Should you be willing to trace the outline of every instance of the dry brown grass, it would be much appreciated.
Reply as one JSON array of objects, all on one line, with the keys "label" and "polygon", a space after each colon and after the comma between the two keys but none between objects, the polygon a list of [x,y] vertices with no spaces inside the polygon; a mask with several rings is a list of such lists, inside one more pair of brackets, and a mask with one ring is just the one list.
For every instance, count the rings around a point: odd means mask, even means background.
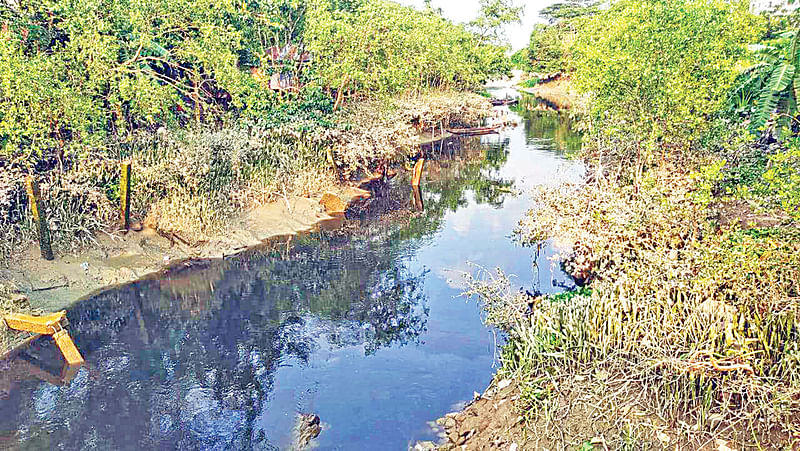
[{"label": "dry brown grass", "polygon": [[[567,250],[561,257],[572,272],[582,272],[591,279],[591,294],[564,298],[540,298],[533,300],[512,291],[505,276],[473,281],[472,294],[481,294],[489,312],[489,320],[509,330],[513,341],[506,353],[505,366],[526,385],[530,404],[553,418],[548,427],[567,428],[554,412],[568,407],[571,397],[559,393],[573,378],[596,380],[599,372],[606,387],[595,400],[618,430],[629,411],[634,408],[659,421],[671,442],[692,448],[708,446],[718,439],[733,443],[735,448],[790,446],[800,429],[800,289],[800,240],[792,230],[719,228],[708,220],[709,185],[675,169],[650,171],[632,184],[621,186],[598,173],[585,185],[567,185],[539,192],[537,207],[520,223],[521,240],[533,245],[551,239]],[[531,422],[541,426],[538,415]]]},{"label": "dry brown grass", "polygon": [[[304,123],[265,127],[234,126],[218,130],[207,128],[191,130],[145,132],[113,147],[108,152],[85,155],[62,164],[56,162],[38,172],[56,252],[73,251],[92,241],[95,233],[118,227],[118,203],[119,161],[124,158],[133,160],[132,217],[166,234],[176,234],[188,242],[197,243],[218,234],[247,209],[294,195],[308,196],[328,190],[342,175],[346,178],[359,171],[373,169],[376,165],[401,160],[416,151],[417,124],[427,121],[440,122],[444,125],[478,122],[489,113],[490,107],[485,100],[474,94],[445,91],[433,91],[421,95],[369,101],[354,104],[336,119],[338,125],[331,128],[309,126]],[[34,242],[35,234],[28,211],[23,182],[28,169],[0,159],[0,257],[7,262],[14,248]],[[334,156],[337,170],[330,165],[329,155]]]},{"label": "dry brown grass", "polygon": [[361,170],[371,169],[376,163],[397,161],[416,153],[418,149],[418,135],[424,129],[429,130],[434,123],[438,134],[441,126],[477,125],[491,113],[491,106],[487,100],[475,94],[452,91],[430,91],[420,95],[409,95],[389,100],[374,100],[354,104],[344,113],[342,121],[351,127],[336,133],[336,143],[333,147],[336,162],[342,168],[346,175]]}]

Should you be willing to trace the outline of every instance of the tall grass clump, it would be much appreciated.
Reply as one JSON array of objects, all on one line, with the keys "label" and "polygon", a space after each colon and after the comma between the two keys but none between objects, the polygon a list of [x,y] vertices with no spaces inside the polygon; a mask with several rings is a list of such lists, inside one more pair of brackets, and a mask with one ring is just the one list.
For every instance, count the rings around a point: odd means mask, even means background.
[{"label": "tall grass clump", "polygon": [[296,186],[302,172],[318,173],[319,185],[330,182],[329,168],[325,168],[325,138],[323,133],[306,132],[286,127],[278,127],[268,129],[237,127],[218,130],[208,129],[188,130],[179,134],[148,134],[133,142],[126,151],[137,164],[134,178],[135,200],[132,211],[141,218],[146,216],[148,225],[163,232],[180,233],[188,240],[197,241],[220,231],[235,214],[283,196],[297,193],[304,189],[320,189],[310,185]]}]

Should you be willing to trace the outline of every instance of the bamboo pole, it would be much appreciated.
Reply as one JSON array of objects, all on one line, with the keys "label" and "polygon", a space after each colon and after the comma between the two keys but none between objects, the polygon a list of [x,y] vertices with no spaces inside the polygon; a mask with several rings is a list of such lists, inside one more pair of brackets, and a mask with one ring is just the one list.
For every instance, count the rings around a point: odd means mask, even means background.
[{"label": "bamboo pole", "polygon": [[53,250],[52,252],[50,233],[45,210],[42,203],[39,185],[37,180],[30,174],[26,179],[26,189],[29,201],[29,204],[33,218],[37,225],[41,256],[46,260],[54,260]]},{"label": "bamboo pole", "polygon": [[130,186],[131,166],[131,162],[129,161],[121,163],[120,192],[120,201],[121,215],[120,219],[122,227],[127,232],[130,228]]}]

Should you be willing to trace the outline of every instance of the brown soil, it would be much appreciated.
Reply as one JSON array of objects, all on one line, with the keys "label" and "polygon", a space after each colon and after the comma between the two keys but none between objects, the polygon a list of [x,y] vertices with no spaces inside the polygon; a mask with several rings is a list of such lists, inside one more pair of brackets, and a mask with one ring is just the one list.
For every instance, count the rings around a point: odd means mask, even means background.
[{"label": "brown soil", "polygon": [[736,225],[743,228],[747,228],[756,227],[760,228],[777,226],[792,220],[787,216],[775,216],[773,211],[771,214],[760,213],[756,212],[753,208],[746,200],[736,199],[717,203],[714,209],[717,213],[720,226],[731,226]]},{"label": "brown soil", "polygon": [[[541,400],[537,401],[525,398],[516,379],[495,378],[483,395],[479,395],[460,412],[452,412],[430,424],[442,439],[439,443],[419,442],[414,449],[447,451],[456,450],[565,450],[588,449],[598,450],[621,449],[653,449],[719,451],[743,449],[740,444],[719,438],[716,433],[704,432],[680,420],[675,424],[670,424],[647,408],[643,393],[636,390],[633,384],[598,370],[590,373],[579,374],[557,385],[552,382],[546,385]],[[717,423],[716,432],[727,430],[726,424]],[[773,443],[785,443],[787,438],[782,436]]]},{"label": "brown soil", "polygon": [[520,450],[532,449],[532,443],[525,438],[524,419],[516,405],[519,398],[519,390],[516,383],[506,380],[493,382],[483,395],[477,396],[475,400],[460,412],[448,414],[436,422],[442,429],[446,437],[443,443],[438,445],[437,450],[450,450],[461,449],[476,450],[499,449],[505,450],[514,449]]}]

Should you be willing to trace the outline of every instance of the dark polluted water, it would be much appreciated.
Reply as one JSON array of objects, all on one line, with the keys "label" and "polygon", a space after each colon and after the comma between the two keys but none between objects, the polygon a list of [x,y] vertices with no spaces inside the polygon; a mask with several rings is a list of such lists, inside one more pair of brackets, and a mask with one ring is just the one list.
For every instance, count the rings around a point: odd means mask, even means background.
[{"label": "dark polluted water", "polygon": [[88,363],[66,384],[52,346],[46,339],[13,361],[0,363],[0,448],[77,450],[204,449],[292,449],[297,413],[314,413],[321,418],[323,430],[312,445],[325,450],[401,450],[418,440],[437,440],[427,422],[457,408],[487,386],[496,368],[495,354],[502,338],[482,324],[478,303],[458,296],[464,288],[462,271],[474,271],[468,262],[490,269],[498,267],[513,275],[515,285],[544,292],[560,291],[570,282],[548,259],[553,250],[543,248],[532,266],[533,250],[516,245],[511,233],[530,205],[529,192],[537,185],[581,178],[582,167],[564,156],[580,147],[580,138],[570,131],[567,115],[548,111],[547,105],[527,96],[507,114],[521,125],[498,134],[432,146],[428,151],[421,196],[424,210],[415,212],[408,180],[398,176],[360,217],[348,221],[344,228],[274,241],[226,260],[186,264],[157,278],[140,281],[77,303],[69,310],[70,332]]}]

